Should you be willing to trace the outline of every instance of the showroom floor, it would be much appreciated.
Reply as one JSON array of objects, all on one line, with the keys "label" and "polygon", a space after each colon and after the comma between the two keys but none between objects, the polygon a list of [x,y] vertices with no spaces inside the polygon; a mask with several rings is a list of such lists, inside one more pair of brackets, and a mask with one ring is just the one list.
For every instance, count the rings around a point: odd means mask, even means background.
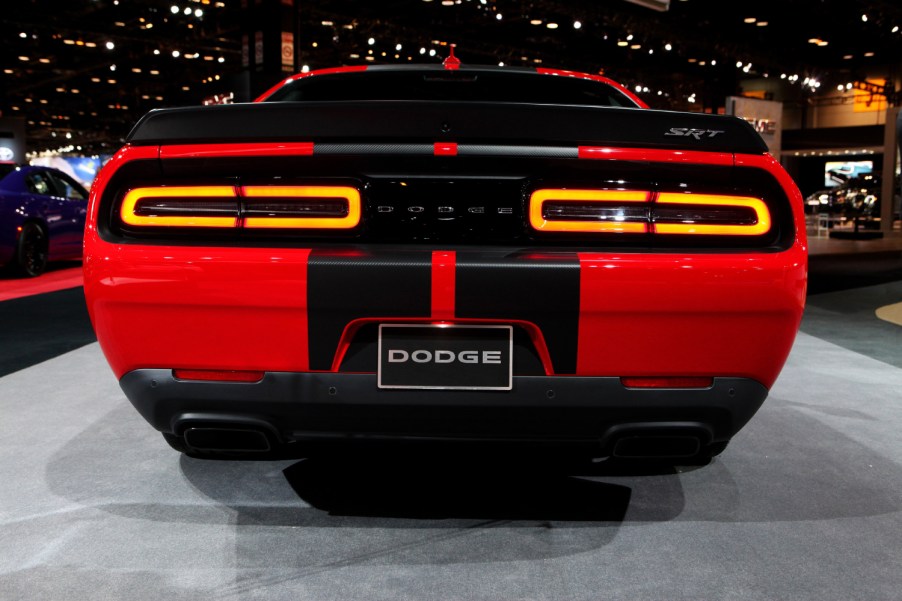
[{"label": "showroom floor", "polygon": [[[235,462],[194,460],[172,451],[125,400],[96,343],[87,339],[77,289],[0,303],[0,324],[11,329],[26,306],[35,308],[34,320],[66,302],[75,306],[54,345],[38,340],[54,330],[47,324],[16,336],[36,364],[2,372],[0,387],[0,599],[175,599],[439,599],[692,599],[900,599],[902,591],[902,327],[871,317],[879,302],[902,300],[902,281],[882,282],[810,296],[803,325],[788,363],[762,409],[719,458],[707,466],[634,474],[599,469],[572,475],[512,463],[481,465],[444,460]],[[2,366],[17,356],[4,343]]]}]

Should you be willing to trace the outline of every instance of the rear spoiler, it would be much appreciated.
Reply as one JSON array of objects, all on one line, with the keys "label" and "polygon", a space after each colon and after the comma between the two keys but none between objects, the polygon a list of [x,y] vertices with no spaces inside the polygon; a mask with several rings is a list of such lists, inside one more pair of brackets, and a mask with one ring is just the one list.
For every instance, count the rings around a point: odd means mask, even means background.
[{"label": "rear spoiler", "polygon": [[506,103],[379,101],[344,101],[340,102],[294,102],[248,103],[154,110],[145,115],[130,132],[127,141],[133,145],[300,141],[409,142],[430,143],[444,141],[461,143],[599,145],[757,154],[767,152],[767,146],[750,124],[738,117],[632,108]]}]

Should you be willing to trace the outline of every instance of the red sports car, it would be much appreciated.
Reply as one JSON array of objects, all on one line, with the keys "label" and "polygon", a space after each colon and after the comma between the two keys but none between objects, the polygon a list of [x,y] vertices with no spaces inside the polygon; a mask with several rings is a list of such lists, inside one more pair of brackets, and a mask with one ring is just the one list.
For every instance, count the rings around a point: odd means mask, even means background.
[{"label": "red sports car", "polygon": [[652,110],[622,87],[602,77],[565,71],[466,66],[448,60],[445,65],[352,67],[292,76],[254,103],[152,111],[141,120],[92,188],[85,244],[85,290],[91,317],[104,353],[130,402],[175,448],[196,456],[292,456],[312,441],[383,440],[482,441],[565,445],[594,456],[692,461],[717,455],[762,405],[792,347],[804,306],[807,265],[803,202],[798,190],[749,124],[735,117]]}]

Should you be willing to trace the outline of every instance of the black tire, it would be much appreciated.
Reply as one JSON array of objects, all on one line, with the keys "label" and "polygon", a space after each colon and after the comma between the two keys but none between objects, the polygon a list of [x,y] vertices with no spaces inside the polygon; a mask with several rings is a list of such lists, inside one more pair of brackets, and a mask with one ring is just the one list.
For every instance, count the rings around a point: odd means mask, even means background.
[{"label": "black tire", "polygon": [[43,273],[47,267],[49,246],[47,235],[43,227],[33,222],[24,223],[17,243],[16,254],[12,263],[13,269],[16,274],[27,277],[35,277]]}]

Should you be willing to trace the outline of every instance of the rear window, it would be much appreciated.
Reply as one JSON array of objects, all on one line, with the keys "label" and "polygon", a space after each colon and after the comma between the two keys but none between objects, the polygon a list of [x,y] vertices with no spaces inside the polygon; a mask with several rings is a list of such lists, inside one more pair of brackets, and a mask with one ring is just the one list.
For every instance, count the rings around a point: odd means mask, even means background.
[{"label": "rear window", "polygon": [[457,71],[373,71],[317,75],[298,79],[284,86],[265,99],[265,102],[392,100],[417,101],[513,102],[519,103],[633,107],[638,106],[628,96],[616,88],[603,82],[563,76],[554,76],[523,72]]}]

